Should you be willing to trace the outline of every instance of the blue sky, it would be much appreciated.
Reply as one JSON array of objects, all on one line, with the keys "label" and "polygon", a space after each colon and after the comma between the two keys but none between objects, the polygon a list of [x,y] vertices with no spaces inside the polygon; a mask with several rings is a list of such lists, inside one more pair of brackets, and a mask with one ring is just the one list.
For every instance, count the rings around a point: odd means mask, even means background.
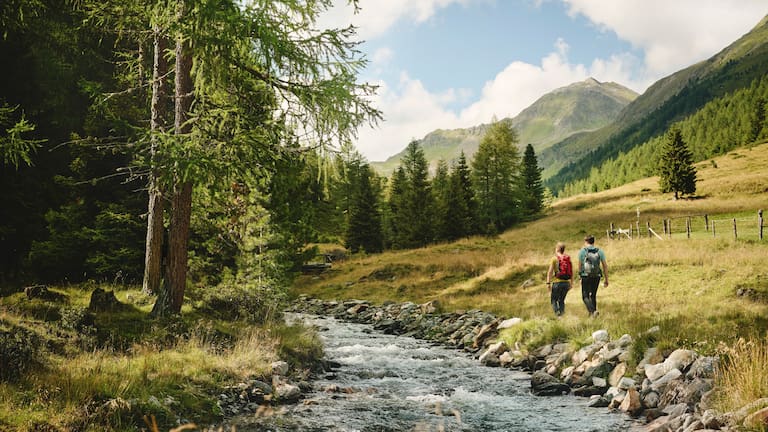
[{"label": "blue sky", "polygon": [[362,128],[355,146],[370,160],[382,160],[404,148],[412,138],[418,139],[434,129],[450,129],[486,123],[493,117],[514,116],[545,93],[588,77],[619,83],[641,93],[656,80],[714,54],[754,27],[768,12],[768,0],[359,0],[360,12],[355,15],[346,0],[338,0],[337,5],[321,19],[321,26],[357,25],[360,39],[365,41],[360,47],[371,63],[360,79],[381,86],[374,102],[383,111],[385,120],[377,128]]}]

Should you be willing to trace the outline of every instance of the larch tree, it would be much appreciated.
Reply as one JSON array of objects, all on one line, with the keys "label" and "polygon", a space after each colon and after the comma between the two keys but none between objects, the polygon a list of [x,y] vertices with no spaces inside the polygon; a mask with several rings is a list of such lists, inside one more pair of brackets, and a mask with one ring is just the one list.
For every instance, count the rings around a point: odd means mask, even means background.
[{"label": "larch tree", "polygon": [[661,193],[674,192],[674,199],[678,199],[680,195],[693,195],[696,191],[697,174],[693,162],[692,155],[688,147],[683,138],[679,127],[673,126],[667,133],[665,141],[662,150],[662,156],[660,160],[659,173],[659,182]]},{"label": "larch tree", "polygon": [[[160,315],[180,312],[186,287],[189,232],[194,182],[217,176],[216,169],[235,170],[244,165],[264,165],[270,158],[289,157],[294,145],[285,147],[280,142],[301,142],[322,147],[335,145],[350,140],[360,125],[378,120],[381,113],[370,105],[370,98],[376,87],[356,82],[357,74],[367,63],[356,48],[355,29],[317,29],[318,16],[333,5],[331,0],[312,2],[255,0],[246,2],[203,0],[177,2],[179,14],[175,27],[175,136],[164,151],[164,175],[171,185],[167,190],[171,201],[167,274],[161,287],[153,313]],[[273,116],[257,125],[231,121],[230,117],[244,115],[240,105],[254,102],[238,92],[238,81],[246,77],[256,81],[274,95],[274,102],[261,108]],[[201,119],[224,111],[219,123],[209,123],[203,128]],[[229,98],[208,97],[212,87],[218,92],[231,93]],[[262,128],[266,124],[274,133],[252,133],[252,127]],[[227,143],[233,143],[246,150],[231,150]],[[222,124],[237,126],[222,132]],[[249,105],[245,111],[251,112],[259,108]],[[211,135],[228,135],[218,140]]]}]

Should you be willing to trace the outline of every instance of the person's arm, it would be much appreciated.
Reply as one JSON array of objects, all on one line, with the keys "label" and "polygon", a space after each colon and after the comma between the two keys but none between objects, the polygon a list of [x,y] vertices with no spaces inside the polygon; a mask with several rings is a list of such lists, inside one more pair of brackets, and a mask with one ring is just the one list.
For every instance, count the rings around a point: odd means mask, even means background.
[{"label": "person's arm", "polygon": [[583,255],[584,249],[582,248],[577,255],[578,263],[578,274],[581,279],[582,271],[582,263],[584,259]]},{"label": "person's arm", "polygon": [[607,287],[609,285],[608,274],[608,266],[606,261],[604,257],[601,261],[602,266],[603,270],[604,284]]},{"label": "person's arm", "polygon": [[554,273],[554,260],[551,260],[550,263],[547,273],[546,280],[546,284],[549,290],[551,291],[551,279]]}]

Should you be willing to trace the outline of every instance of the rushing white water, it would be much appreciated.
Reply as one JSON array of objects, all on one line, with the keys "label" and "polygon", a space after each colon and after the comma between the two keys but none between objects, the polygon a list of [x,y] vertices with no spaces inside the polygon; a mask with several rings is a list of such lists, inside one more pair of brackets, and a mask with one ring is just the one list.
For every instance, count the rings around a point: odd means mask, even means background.
[{"label": "rushing white water", "polygon": [[296,315],[292,319],[300,319],[319,328],[326,347],[326,358],[341,364],[338,369],[315,381],[316,392],[309,394],[305,402],[287,409],[277,415],[262,417],[239,426],[238,431],[337,431],[341,432],[430,431],[532,431],[604,432],[629,431],[633,424],[625,415],[587,407],[587,399],[570,396],[556,397],[535,397],[530,394],[530,375],[506,369],[483,367],[474,359],[462,352],[438,346],[408,337],[387,335],[374,331],[367,325],[340,322],[333,319]]}]

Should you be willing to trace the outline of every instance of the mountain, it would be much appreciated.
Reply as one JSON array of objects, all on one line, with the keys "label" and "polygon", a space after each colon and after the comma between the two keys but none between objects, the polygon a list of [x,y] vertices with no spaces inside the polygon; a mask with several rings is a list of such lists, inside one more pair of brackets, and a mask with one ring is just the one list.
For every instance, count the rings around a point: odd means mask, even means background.
[{"label": "mountain", "polygon": [[663,135],[670,125],[693,114],[709,103],[735,91],[749,87],[768,72],[768,17],[764,17],[754,29],[712,57],[663,78],[652,85],[648,90],[625,107],[614,122],[596,131],[574,135],[542,151],[539,155],[540,166],[546,167],[544,174],[547,186],[554,191],[562,190],[565,185],[587,177],[594,169],[655,137]]},{"label": "mountain", "polygon": [[[518,133],[521,148],[530,143],[538,153],[574,134],[596,130],[610,123],[621,113],[624,107],[638,96],[634,91],[613,82],[603,83],[589,77],[589,79],[560,88],[544,95],[512,119],[504,119],[511,121]],[[488,125],[484,124],[475,127],[447,130],[439,129],[428,134],[420,141],[428,161],[433,165],[440,159],[449,161],[458,157],[462,150],[469,159],[475,153]],[[388,175],[398,166],[403,151],[382,162],[372,162],[371,165],[381,173]]]}]

